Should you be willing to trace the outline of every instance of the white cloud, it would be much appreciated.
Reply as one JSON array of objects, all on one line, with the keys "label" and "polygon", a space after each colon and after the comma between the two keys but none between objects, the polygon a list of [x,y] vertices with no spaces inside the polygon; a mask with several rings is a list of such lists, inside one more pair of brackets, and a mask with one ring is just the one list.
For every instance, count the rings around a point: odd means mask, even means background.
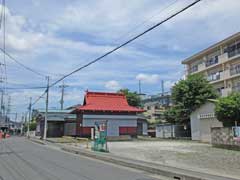
[{"label": "white cloud", "polygon": [[141,73],[137,75],[136,78],[138,80],[140,80],[145,83],[154,84],[158,83],[160,79],[160,76],[157,74],[145,74]]},{"label": "white cloud", "polygon": [[173,81],[167,80],[169,81],[165,81],[164,84],[165,91],[166,89],[167,91],[171,89],[175,84],[177,82]]},{"label": "white cloud", "polygon": [[[113,1],[109,0],[80,2],[76,1],[70,3],[68,0],[62,0],[60,4],[53,1],[31,0],[29,4],[29,0],[22,0],[21,2],[13,1],[8,3],[7,16],[7,35],[6,37],[7,49],[12,55],[25,64],[40,71],[56,73],[66,73],[87,62],[108,50],[113,48],[114,44],[126,40],[131,35],[139,33],[151,25],[155,24],[174,11],[190,3],[189,0],[178,1],[171,9],[159,14],[164,6],[171,3],[169,1],[159,0],[125,0]],[[204,1],[193,7],[151,32],[117,52],[71,77],[67,78],[67,83],[71,86],[65,90],[67,94],[65,98],[66,105],[73,103],[82,103],[84,89],[95,90],[107,90],[104,88],[115,91],[122,87],[118,82],[124,82],[124,85],[133,90],[137,89],[138,83],[135,79],[142,80],[144,89],[149,93],[159,90],[161,86],[160,79],[165,81],[165,89],[170,88],[178,79],[182,78],[183,67],[181,64],[181,60],[199,50],[232,34],[240,29],[238,21],[239,15],[240,2],[236,0],[229,0],[226,4],[226,0],[213,0],[209,1]],[[21,68],[8,59],[8,81],[13,80],[25,84],[32,83],[43,86],[47,83],[42,79]],[[34,99],[43,92],[39,91],[28,90],[28,91],[13,93],[13,102],[21,106],[22,102],[28,102],[31,95]],[[52,88],[50,93],[52,97],[49,105],[59,107],[60,90]],[[136,29],[133,28],[153,15],[157,15],[152,19]],[[37,106],[44,106],[44,99]],[[75,90],[71,90],[75,85],[80,87]],[[41,9],[45,9],[46,13],[42,14]],[[127,35],[117,38],[126,33]],[[131,31],[130,35],[127,32]]]},{"label": "white cloud", "polygon": [[[15,51],[31,51],[43,42],[43,34],[42,34],[38,32],[32,32],[28,27],[28,22],[26,18],[22,16],[13,14],[6,6],[6,48]],[[0,4],[0,9],[2,8]],[[2,41],[1,37],[0,41]]]},{"label": "white cloud", "polygon": [[105,83],[105,88],[109,89],[110,90],[114,90],[115,91],[121,89],[121,86],[118,81],[112,80]]}]

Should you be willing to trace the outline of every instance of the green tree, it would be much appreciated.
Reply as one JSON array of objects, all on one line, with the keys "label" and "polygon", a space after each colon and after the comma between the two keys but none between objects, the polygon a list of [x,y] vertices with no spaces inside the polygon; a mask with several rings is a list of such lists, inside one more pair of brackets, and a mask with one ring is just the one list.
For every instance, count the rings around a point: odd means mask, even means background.
[{"label": "green tree", "polygon": [[[35,131],[37,126],[37,125],[36,121],[31,121],[29,124],[29,130],[31,131]],[[23,129],[24,132],[27,132],[28,123],[25,123]]]},{"label": "green tree", "polygon": [[126,97],[129,105],[137,107],[140,107],[141,105],[141,100],[137,92],[132,92],[128,89],[121,89],[117,92],[123,93]]},{"label": "green tree", "polygon": [[234,93],[226,97],[220,97],[216,103],[215,112],[216,116],[219,121],[222,121],[224,126],[234,126],[235,124],[235,122],[240,123],[240,93]]},{"label": "green tree", "polygon": [[168,109],[164,112],[163,116],[164,114],[164,118],[168,123],[175,124],[176,123],[177,111],[178,110],[174,107],[172,107]]},{"label": "green tree", "polygon": [[197,74],[193,74],[195,75],[189,75],[186,80],[181,80],[176,84],[175,85],[172,90],[172,100],[177,112],[176,117],[180,124],[181,123],[185,124],[189,123],[190,119],[190,116],[191,112],[192,112],[198,108],[203,104],[209,99],[215,99],[217,96],[216,92],[206,79],[205,79],[203,75]]},{"label": "green tree", "polygon": [[167,110],[164,112],[164,117],[167,122],[173,124],[188,124],[189,120],[189,115],[187,111],[182,107],[178,106],[173,106],[171,107]]}]

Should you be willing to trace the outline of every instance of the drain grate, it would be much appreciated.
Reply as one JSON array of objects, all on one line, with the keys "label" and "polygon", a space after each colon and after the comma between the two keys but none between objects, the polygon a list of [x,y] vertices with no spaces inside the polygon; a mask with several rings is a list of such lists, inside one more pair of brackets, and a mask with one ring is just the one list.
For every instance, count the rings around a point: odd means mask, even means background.
[{"label": "drain grate", "polygon": [[176,176],[174,176],[174,179],[179,180],[181,180],[181,178]]}]

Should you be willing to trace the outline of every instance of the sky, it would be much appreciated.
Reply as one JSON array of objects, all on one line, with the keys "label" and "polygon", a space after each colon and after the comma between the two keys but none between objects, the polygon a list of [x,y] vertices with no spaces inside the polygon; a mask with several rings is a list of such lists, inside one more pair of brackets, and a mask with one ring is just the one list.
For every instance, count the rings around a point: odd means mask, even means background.
[{"label": "sky", "polygon": [[[104,0],[99,1],[95,0],[84,1],[78,0],[8,0],[6,4],[6,51],[22,63],[50,77],[51,82],[94,59],[169,16],[194,1],[192,0]],[[138,80],[142,82],[142,92],[148,94],[161,93],[161,83],[163,79],[166,92],[180,79],[184,77],[184,67],[181,61],[199,51],[239,31],[240,27],[239,18],[240,0],[203,0],[198,4],[116,52],[64,80],[64,83],[69,86],[65,89],[64,106],[66,107],[83,102],[85,90],[94,91],[114,92],[121,88],[128,88],[133,91],[138,91]],[[46,85],[46,78],[35,74],[23,68],[10,59],[6,57],[8,87],[20,87],[25,86],[29,87]],[[21,113],[27,111],[30,96],[34,100],[44,92],[41,88],[36,90],[7,90],[11,98],[11,113],[18,112],[20,117]],[[61,89],[59,87],[61,83],[50,89],[49,108],[60,108]],[[44,108],[46,99],[42,98],[33,108]],[[0,29],[0,41],[2,47],[3,36],[2,29]],[[0,62],[4,55],[0,54]]]}]

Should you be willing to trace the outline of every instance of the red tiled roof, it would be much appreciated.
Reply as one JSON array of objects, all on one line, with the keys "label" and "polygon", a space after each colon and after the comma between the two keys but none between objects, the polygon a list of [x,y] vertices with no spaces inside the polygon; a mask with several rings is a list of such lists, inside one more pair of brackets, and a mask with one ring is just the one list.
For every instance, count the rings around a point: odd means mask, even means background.
[{"label": "red tiled roof", "polygon": [[74,112],[79,111],[102,111],[121,112],[144,112],[144,110],[139,108],[134,107],[129,105],[128,104],[127,100],[124,94],[120,93],[115,93],[97,92],[86,92],[84,100],[84,104],[75,108]]}]

